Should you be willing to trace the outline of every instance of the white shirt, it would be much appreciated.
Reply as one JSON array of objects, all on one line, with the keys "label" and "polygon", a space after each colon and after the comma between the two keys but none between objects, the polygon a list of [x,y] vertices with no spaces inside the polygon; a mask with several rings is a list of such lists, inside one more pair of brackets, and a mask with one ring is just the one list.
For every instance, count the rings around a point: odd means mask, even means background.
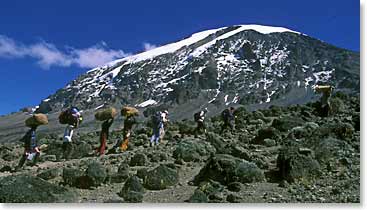
[{"label": "white shirt", "polygon": [[161,114],[162,120],[163,122],[167,122],[168,121],[167,114],[168,113],[162,112]]}]

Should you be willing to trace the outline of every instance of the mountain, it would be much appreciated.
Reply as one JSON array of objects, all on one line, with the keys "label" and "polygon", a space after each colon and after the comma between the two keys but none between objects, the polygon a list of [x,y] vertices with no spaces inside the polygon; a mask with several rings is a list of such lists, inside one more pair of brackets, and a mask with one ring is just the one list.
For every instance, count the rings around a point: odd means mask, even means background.
[{"label": "mountain", "polygon": [[[84,121],[78,132],[88,132],[99,130],[100,124],[94,120],[95,109],[107,104],[118,108],[124,105],[135,105],[147,116],[157,109],[168,109],[171,120],[193,119],[193,113],[205,107],[209,110],[209,116],[215,116],[225,107],[232,106],[236,107],[245,106],[249,111],[259,109],[267,108],[273,105],[287,106],[294,104],[302,104],[318,99],[321,95],[316,95],[311,88],[318,83],[326,83],[334,85],[338,91],[359,95],[360,72],[359,68],[359,53],[336,47],[301,33],[284,28],[255,25],[238,25],[199,32],[177,42],[169,44],[144,52],[117,60],[91,70],[80,76],[42,101],[36,111],[48,114],[50,122],[48,126],[40,128],[42,132],[62,134],[64,127],[58,123],[57,118],[60,111],[71,106],[77,106],[84,111]],[[0,141],[12,141],[25,133],[24,121],[29,115],[20,112],[0,117]],[[120,128],[123,119],[119,117],[116,122],[115,128]]]},{"label": "mountain", "polygon": [[100,67],[91,70],[72,81],[68,85],[41,102],[39,112],[55,112],[73,105],[85,109],[95,108],[105,103],[120,105],[128,104],[144,107],[164,105],[170,108],[185,108],[190,104],[195,104],[196,107],[236,105],[259,105],[303,103],[309,101],[314,96],[312,88],[315,84],[326,83],[334,85],[337,89],[350,91],[359,92],[359,53],[341,49],[301,33],[284,28],[256,25],[240,25],[198,32],[185,39],[144,52],[117,60]]}]

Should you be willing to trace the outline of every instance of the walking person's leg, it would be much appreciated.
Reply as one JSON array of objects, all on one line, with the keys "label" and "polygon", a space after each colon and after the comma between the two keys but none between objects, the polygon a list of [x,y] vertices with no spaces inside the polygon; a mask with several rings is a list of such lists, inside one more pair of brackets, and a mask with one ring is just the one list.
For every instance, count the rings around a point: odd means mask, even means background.
[{"label": "walking person's leg", "polygon": [[65,160],[69,160],[71,156],[71,154],[73,150],[73,146],[71,142],[64,142],[63,145],[63,155]]},{"label": "walking person's leg", "polygon": [[100,140],[100,146],[98,150],[99,155],[103,155],[105,153],[106,143],[107,137],[106,133],[101,133]]},{"label": "walking person's leg", "polygon": [[128,129],[124,131],[124,140],[122,142],[120,146],[121,151],[126,151],[128,147],[129,139],[131,131],[131,130]]},{"label": "walking person's leg", "polygon": [[16,168],[16,170],[17,170],[23,167],[24,164],[27,158],[27,154],[25,151],[21,158]]},{"label": "walking person's leg", "polygon": [[38,164],[37,163],[39,159],[40,155],[40,151],[38,147],[37,147],[33,150],[36,152],[35,156],[33,160],[33,163],[32,163],[34,166]]}]

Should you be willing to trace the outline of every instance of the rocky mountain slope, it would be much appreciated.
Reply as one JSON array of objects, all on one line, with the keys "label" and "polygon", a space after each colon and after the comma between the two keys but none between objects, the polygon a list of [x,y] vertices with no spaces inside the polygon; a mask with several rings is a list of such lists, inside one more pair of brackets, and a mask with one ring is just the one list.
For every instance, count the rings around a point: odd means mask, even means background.
[{"label": "rocky mountain slope", "polygon": [[[338,48],[303,34],[285,28],[256,25],[240,25],[198,32],[180,41],[162,46],[145,52],[114,61],[104,66],[93,69],[71,82],[66,86],[42,101],[39,111],[47,113],[57,112],[66,107],[77,106],[83,109],[91,109],[107,103],[118,105],[136,105],[142,108],[163,105],[172,110],[183,110],[190,113],[196,108],[209,107],[213,108],[239,104],[259,107],[272,104],[283,105],[302,103],[312,100],[313,94],[312,88],[315,84],[324,83],[332,84],[338,89],[359,92],[359,54],[343,49]],[[181,119],[185,116],[179,111],[174,111],[174,116]],[[190,104],[196,105],[187,110]]]},{"label": "rocky mountain slope", "polygon": [[[124,105],[134,105],[147,115],[156,109],[169,109],[171,120],[191,119],[193,113],[205,107],[209,108],[209,115],[214,116],[228,106],[245,106],[249,111],[276,105],[285,106],[295,104],[303,104],[318,98],[312,89],[315,84],[329,83],[335,86],[336,90],[359,95],[359,53],[338,48],[304,34],[284,28],[256,25],[238,25],[199,32],[177,42],[169,44],[144,52],[121,59],[91,70],[71,82],[41,102],[37,111],[49,114],[50,124],[39,129],[43,132],[63,134],[64,126],[58,123],[57,118],[60,111],[71,106],[77,106],[84,111],[84,121],[79,132],[91,132],[99,129],[99,123],[94,120],[95,109],[106,104],[119,108]],[[20,112],[5,116],[0,116],[0,142],[14,141],[22,135],[27,129],[24,125],[24,120],[30,115]],[[122,127],[122,118],[117,118],[120,124],[115,127]]]},{"label": "rocky mountain slope", "polygon": [[[164,141],[157,147],[149,147],[149,138],[151,131],[144,123],[134,130],[129,149],[125,153],[107,155],[100,157],[93,156],[99,142],[99,132],[76,132],[72,160],[64,161],[62,157],[61,142],[56,134],[39,135],[42,155],[39,166],[26,166],[23,170],[13,171],[23,151],[22,147],[17,141],[0,144],[0,202],[148,202],[152,203],[175,202],[202,202],[233,203],[237,202],[296,203],[360,203],[360,102],[358,97],[337,92],[332,98],[333,114],[328,118],[321,118],[317,114],[314,103],[281,107],[275,106],[251,112],[242,107],[236,110],[236,129],[232,132],[220,133],[221,120],[219,115],[207,120],[208,133],[197,136],[193,135],[195,123],[190,121],[171,122],[168,126]],[[108,142],[109,147],[122,137],[121,129],[113,129]]]}]

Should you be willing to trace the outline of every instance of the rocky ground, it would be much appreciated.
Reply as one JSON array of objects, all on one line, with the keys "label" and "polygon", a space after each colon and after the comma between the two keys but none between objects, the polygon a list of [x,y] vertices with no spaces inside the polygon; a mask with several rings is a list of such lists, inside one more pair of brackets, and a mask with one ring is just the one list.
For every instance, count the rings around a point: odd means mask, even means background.
[{"label": "rocky ground", "polygon": [[[62,141],[58,135],[43,135],[39,142],[42,150],[41,160],[37,166],[26,165],[20,172],[14,170],[23,151],[21,142],[4,143],[0,147],[0,202],[148,202],[153,203],[176,202],[248,202],[281,203],[286,202],[335,203],[360,203],[360,131],[359,98],[337,93],[332,100],[333,114],[330,118],[320,118],[315,111],[315,103],[282,107],[274,106],[268,109],[249,112],[243,107],[236,110],[236,131],[219,134],[221,123],[219,116],[208,119],[208,133],[194,137],[193,132],[195,122],[185,121],[169,123],[164,142],[155,147],[149,147],[150,129],[143,125],[134,131],[128,151],[123,153],[106,155],[98,157],[93,154],[98,145],[98,132],[77,133],[75,137],[74,151],[71,160],[63,161],[61,147]],[[112,146],[117,139],[121,138],[121,131],[113,130],[107,146]]]}]

